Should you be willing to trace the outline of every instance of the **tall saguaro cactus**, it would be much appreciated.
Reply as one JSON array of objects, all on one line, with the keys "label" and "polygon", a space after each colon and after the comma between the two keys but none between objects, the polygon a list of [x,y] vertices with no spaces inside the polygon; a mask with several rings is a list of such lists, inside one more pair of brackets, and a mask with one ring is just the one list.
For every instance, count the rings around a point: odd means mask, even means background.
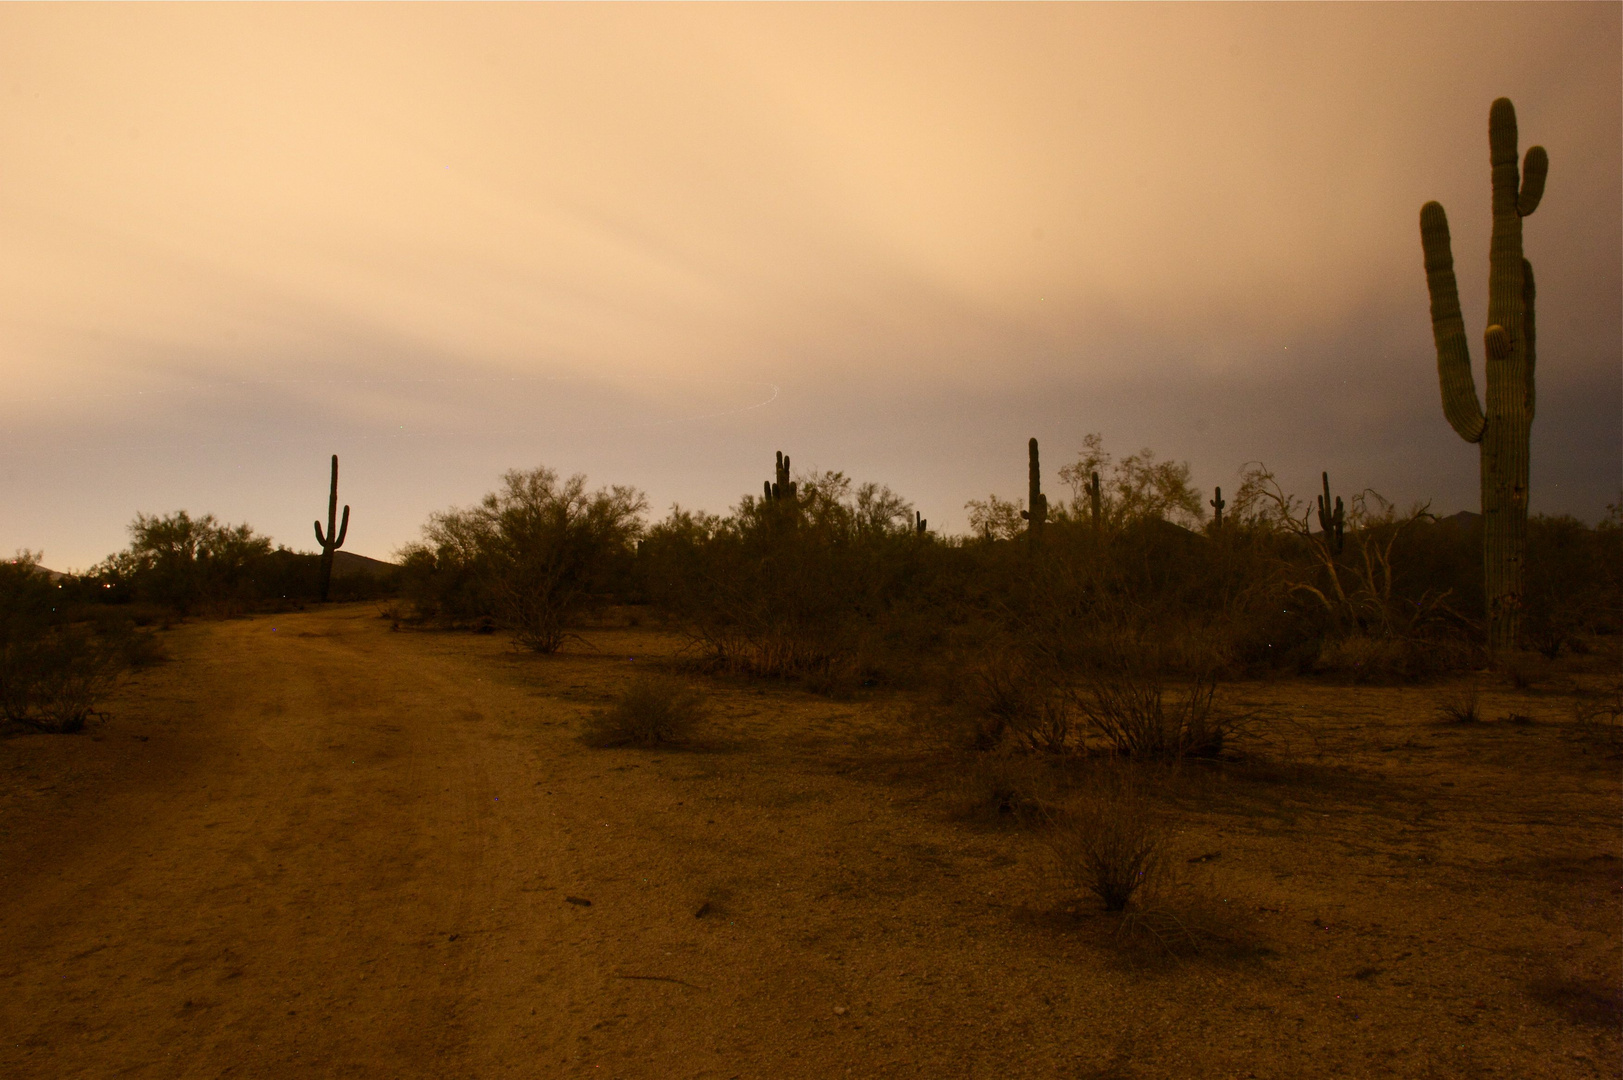
[{"label": "tall saguaro cactus", "polygon": [[1466,441],[1479,444],[1486,608],[1489,653],[1497,655],[1516,646],[1524,581],[1529,481],[1529,445],[1535,393],[1535,291],[1532,267],[1523,254],[1522,219],[1534,213],[1541,199],[1549,165],[1543,146],[1531,146],[1518,173],[1517,121],[1512,101],[1502,97],[1492,103],[1489,119],[1492,210],[1486,350],[1486,413],[1477,398],[1455,276],[1447,217],[1441,204],[1429,201],[1421,210],[1420,225],[1444,413],[1454,430]]},{"label": "tall saguaro cactus", "polygon": [[338,459],[336,453],[331,460],[331,478],[327,529],[324,536],[320,520],[314,522],[315,536],[322,550],[320,565],[319,596],[322,603],[328,599],[334,554],[342,545],[347,534],[350,507],[346,504],[343,509],[342,522],[334,533],[335,519],[337,515]]},{"label": "tall saguaro cactus", "polygon": [[1027,534],[1029,543],[1034,550],[1040,543],[1043,529],[1047,516],[1047,500],[1041,489],[1041,481],[1038,440],[1034,437],[1029,440],[1028,449],[1029,456],[1028,473],[1028,509],[1022,512],[1022,517],[1028,521]]},{"label": "tall saguaro cactus", "polygon": [[1213,531],[1221,531],[1223,522],[1223,511],[1227,504],[1222,498],[1221,487],[1217,486],[1214,490],[1214,498],[1208,502],[1214,508]]}]

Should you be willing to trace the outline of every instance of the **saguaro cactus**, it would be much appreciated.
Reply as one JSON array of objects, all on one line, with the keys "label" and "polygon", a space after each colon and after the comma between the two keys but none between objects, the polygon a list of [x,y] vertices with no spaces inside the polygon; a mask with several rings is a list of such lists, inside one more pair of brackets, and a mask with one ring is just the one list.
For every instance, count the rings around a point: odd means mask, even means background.
[{"label": "saguaro cactus", "polygon": [[776,455],[775,475],[776,482],[765,482],[765,496],[768,501],[779,501],[793,505],[797,499],[797,484],[790,480],[790,458],[779,450]]},{"label": "saguaro cactus", "polygon": [[1523,254],[1522,219],[1534,213],[1542,197],[1549,161],[1543,146],[1530,147],[1518,174],[1517,122],[1512,101],[1502,97],[1491,104],[1489,120],[1492,210],[1486,349],[1486,414],[1477,397],[1454,274],[1449,227],[1443,207],[1433,200],[1421,208],[1420,224],[1444,416],[1465,441],[1479,444],[1487,634],[1490,655],[1512,648],[1517,643],[1524,578],[1529,479],[1529,445],[1535,393],[1535,291],[1532,267]]},{"label": "saguaro cactus", "polygon": [[334,533],[335,519],[337,515],[338,459],[336,453],[331,460],[331,478],[327,529],[324,536],[320,520],[314,522],[315,535],[322,552],[320,564],[319,595],[321,602],[328,600],[334,553],[343,545],[351,508],[346,504],[343,509],[342,522]]},{"label": "saguaro cactus", "polygon": [[1034,548],[1041,542],[1042,530],[1047,518],[1047,500],[1041,489],[1041,482],[1038,441],[1035,437],[1029,439],[1028,450],[1029,455],[1028,476],[1028,509],[1022,512],[1022,517],[1028,521],[1027,535],[1029,544]]},{"label": "saguaro cactus", "polygon": [[766,505],[775,509],[780,516],[787,520],[794,520],[798,507],[798,493],[797,484],[790,480],[790,458],[779,450],[776,456],[775,475],[777,480],[763,482],[763,499]]},{"label": "saguaro cactus", "polygon": [[924,536],[927,532],[927,519],[923,519],[921,512],[915,511],[915,531],[918,536]]},{"label": "saguaro cactus", "polygon": [[1089,493],[1093,528],[1098,531],[1102,526],[1102,491],[1098,473],[1094,470],[1091,474],[1091,481],[1088,489]]},{"label": "saguaro cactus", "polygon": [[1214,509],[1213,531],[1222,529],[1222,512],[1226,505],[1221,494],[1221,487],[1217,486],[1214,490],[1214,498],[1208,502]]},{"label": "saguaro cactus", "polygon": [[1317,501],[1318,517],[1325,543],[1338,555],[1344,550],[1344,533],[1345,515],[1343,500],[1337,495],[1332,508],[1330,489],[1327,472],[1322,473],[1323,491]]}]

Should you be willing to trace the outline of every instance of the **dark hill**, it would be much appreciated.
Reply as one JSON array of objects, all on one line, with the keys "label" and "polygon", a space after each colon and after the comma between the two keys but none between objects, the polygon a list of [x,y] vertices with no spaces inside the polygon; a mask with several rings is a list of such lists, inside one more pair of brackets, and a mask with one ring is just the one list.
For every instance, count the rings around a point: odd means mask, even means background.
[{"label": "dark hill", "polygon": [[341,550],[334,553],[333,573],[335,577],[350,577],[357,576],[380,577],[398,569],[396,564]]}]

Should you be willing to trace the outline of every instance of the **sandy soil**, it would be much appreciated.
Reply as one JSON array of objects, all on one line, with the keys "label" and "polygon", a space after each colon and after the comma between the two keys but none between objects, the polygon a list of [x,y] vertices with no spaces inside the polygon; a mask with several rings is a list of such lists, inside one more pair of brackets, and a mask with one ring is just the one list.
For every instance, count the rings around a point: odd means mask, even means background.
[{"label": "sandy soil", "polygon": [[[1241,763],[1168,780],[1163,796],[1180,877],[1155,900],[1164,920],[1128,924],[1064,889],[1036,832],[963,817],[966,763],[909,736],[901,700],[830,701],[775,684],[706,680],[715,718],[703,745],[683,751],[591,750],[575,735],[631,673],[669,661],[676,640],[634,627],[591,632],[591,644],[548,659],[515,653],[497,637],[396,632],[366,604],[305,613],[181,626],[165,636],[174,659],[127,684],[89,735],[0,739],[0,1077],[1011,1077],[1618,1076],[1623,861],[1618,761],[1575,741],[1562,695],[1494,689],[1484,700],[1489,718],[1522,712],[1533,722],[1444,726],[1435,718],[1439,689],[1349,689],[1297,683],[1240,687],[1299,736]],[[1199,932],[1193,947],[1171,917]]]}]

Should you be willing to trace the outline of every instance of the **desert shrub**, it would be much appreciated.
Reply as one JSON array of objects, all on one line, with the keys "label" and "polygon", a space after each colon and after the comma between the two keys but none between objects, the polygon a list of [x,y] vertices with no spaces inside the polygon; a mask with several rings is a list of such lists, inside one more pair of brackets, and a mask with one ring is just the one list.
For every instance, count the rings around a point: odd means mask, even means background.
[{"label": "desert shrub", "polygon": [[1353,496],[1341,545],[1313,527],[1311,513],[1297,498],[1286,494],[1264,465],[1250,464],[1233,499],[1236,517],[1247,529],[1267,535],[1285,596],[1310,611],[1318,626],[1317,643],[1298,652],[1303,668],[1372,681],[1410,681],[1467,665],[1474,660],[1481,626],[1462,613],[1460,602],[1481,604],[1480,528],[1437,521],[1423,504],[1401,514],[1375,491],[1366,490]]},{"label": "desert shrub", "polygon": [[1051,670],[1046,670],[1040,659],[1008,646],[986,655],[962,669],[950,694],[975,750],[991,750],[1007,744],[1013,750],[1063,754],[1084,749],[1071,701]]},{"label": "desert shrub", "polygon": [[952,773],[952,795],[959,815],[974,820],[1017,823],[1029,826],[1045,822],[1059,811],[1056,781],[1043,760],[1024,755],[1012,755],[1004,753],[979,753]]},{"label": "desert shrub", "polygon": [[1014,540],[1022,536],[1026,529],[1021,501],[1015,500],[1005,500],[992,493],[987,500],[970,500],[965,504],[972,535],[988,542],[999,540]]},{"label": "desert shrub", "polygon": [[587,723],[583,738],[588,744],[601,747],[629,745],[645,746],[678,743],[690,737],[697,724],[704,718],[706,710],[703,696],[689,684],[664,675],[640,675],[632,680],[612,706],[593,716]]},{"label": "desert shrub", "polygon": [[0,711],[7,719],[43,731],[62,733],[80,731],[100,700],[112,690],[131,661],[151,655],[145,635],[136,634],[127,623],[65,600],[64,589],[40,571],[36,554],[24,551],[17,558],[0,564]]},{"label": "desert shrub", "polygon": [[1130,767],[1115,766],[1096,770],[1087,788],[1069,799],[1063,810],[1055,815],[1045,839],[1053,854],[1058,872],[1068,884],[1097,896],[1109,911],[1122,912],[1134,896],[1162,867],[1166,845],[1165,832],[1156,820],[1140,779]]},{"label": "desert shrub", "polygon": [[1096,473],[1100,481],[1101,527],[1108,531],[1147,521],[1163,521],[1188,525],[1198,524],[1202,518],[1202,497],[1193,489],[1188,462],[1157,461],[1154,452],[1147,448],[1118,461],[1105,451],[1101,435],[1088,434],[1077,460],[1059,469],[1059,480],[1071,488],[1073,497],[1069,506],[1055,507],[1055,517],[1091,523],[1092,507],[1088,490]]},{"label": "desert shrub", "polygon": [[251,575],[255,564],[273,552],[270,539],[255,535],[250,525],[222,525],[210,514],[194,519],[185,510],[162,516],[139,514],[129,528],[132,542],[125,551],[112,555],[91,573],[135,600],[156,603],[183,615],[201,608],[226,609],[258,598]]},{"label": "desert shrub", "polygon": [[1480,689],[1477,681],[1473,680],[1438,698],[1437,711],[1440,718],[1449,723],[1476,723],[1482,719],[1480,704]]},{"label": "desert shrub", "polygon": [[617,485],[588,493],[583,475],[562,480],[550,469],[542,467],[526,472],[514,470],[504,474],[502,487],[471,508],[434,514],[424,529],[424,541],[403,548],[401,558],[408,595],[426,617],[455,622],[492,618],[512,632],[518,644],[542,653],[555,652],[568,637],[567,626],[586,608],[601,601],[612,582],[626,578],[635,543],[642,532],[646,499],[634,489]]},{"label": "desert shrub", "polygon": [[[674,510],[648,532],[636,563],[638,590],[686,632],[695,649],[717,668],[800,678],[810,687],[838,694],[868,684],[952,687],[937,715],[978,747],[1080,748],[1084,676],[1119,704],[1147,693],[1144,706],[1179,733],[1160,736],[1172,744],[1218,746],[1231,729],[1203,682],[1271,669],[1335,673],[1357,680],[1395,681],[1422,678],[1469,663],[1478,629],[1455,602],[1480,603],[1480,541],[1470,527],[1432,521],[1423,508],[1401,515],[1371,491],[1354,498],[1345,551],[1330,550],[1299,501],[1287,496],[1260,465],[1249,472],[1221,529],[1194,530],[1201,505],[1185,465],[1158,461],[1147,451],[1115,463],[1091,435],[1079,460],[1061,472],[1076,498],[1052,507],[1040,546],[1027,544],[1017,502],[994,497],[971,503],[972,537],[918,534],[907,502],[877,484],[856,485],[838,472],[802,475],[798,501],[747,496],[726,517]],[[1153,638],[1162,689],[1136,684],[1146,665],[1123,669],[1118,630],[1134,641]],[[1087,483],[1100,472],[1102,521],[1094,525]]]},{"label": "desert shrub", "polygon": [[1528,519],[1528,529],[1521,634],[1525,645],[1554,660],[1563,647],[1570,647],[1581,632],[1615,619],[1619,604],[1615,567],[1608,572],[1606,553],[1607,529],[1592,529],[1571,516],[1534,515]]},{"label": "desert shrub", "polygon": [[1607,685],[1595,692],[1579,696],[1572,704],[1575,736],[1585,745],[1599,745],[1614,752],[1623,749],[1623,676],[1613,674]]},{"label": "desert shrub", "polygon": [[[195,613],[232,614],[250,610],[277,610],[317,599],[319,556],[273,545],[270,539],[256,534],[250,525],[222,525],[210,514],[193,519],[185,510],[162,516],[138,515],[130,526],[131,542],[128,549],[110,556],[81,579],[64,583],[69,594],[79,588],[75,602],[128,605],[133,617],[166,619]],[[337,600],[369,599],[390,594],[399,587],[396,573],[339,573],[333,578],[331,596]]]},{"label": "desert shrub", "polygon": [[1472,644],[1456,636],[1428,639],[1416,637],[1382,637],[1354,633],[1344,636],[1328,637],[1321,642],[1316,658],[1310,667],[1311,671],[1356,683],[1387,685],[1422,682],[1444,674],[1468,669],[1479,652]]},{"label": "desert shrub", "polygon": [[651,529],[640,551],[639,571],[651,598],[671,614],[698,651],[716,668],[781,676],[812,677],[835,685],[871,679],[886,636],[908,622],[900,610],[931,595],[925,564],[931,541],[914,531],[912,507],[888,489],[873,483],[858,485],[839,472],[801,476],[795,502],[745,497],[729,516],[693,515],[674,507],[670,518]]},{"label": "desert shrub", "polygon": [[1218,699],[1219,683],[1214,675],[1203,675],[1179,684],[1172,684],[1156,666],[1134,663],[1089,674],[1076,692],[1079,710],[1093,728],[1121,755],[1167,760],[1189,757],[1214,757],[1220,754],[1236,734],[1251,724],[1253,715],[1223,707]]},{"label": "desert shrub", "polygon": [[84,626],[54,626],[30,641],[8,643],[0,663],[0,707],[7,719],[47,732],[70,733],[81,730],[101,700],[114,689],[128,662],[120,644],[98,636]]}]

